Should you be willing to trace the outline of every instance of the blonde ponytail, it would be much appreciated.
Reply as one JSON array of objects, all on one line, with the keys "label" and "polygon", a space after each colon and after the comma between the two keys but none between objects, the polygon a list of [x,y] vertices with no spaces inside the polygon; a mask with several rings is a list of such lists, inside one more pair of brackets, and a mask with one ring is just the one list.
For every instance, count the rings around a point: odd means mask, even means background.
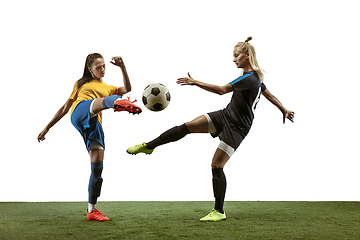
[{"label": "blonde ponytail", "polygon": [[249,57],[249,62],[251,66],[256,72],[261,82],[263,82],[264,76],[263,71],[259,66],[256,57],[255,49],[253,45],[248,42],[251,40],[252,40],[252,36],[248,36],[245,42],[240,42],[234,47],[240,47],[242,52],[248,55]]},{"label": "blonde ponytail", "polygon": [[248,41],[252,40],[252,36],[248,36],[246,40],[244,41],[246,42],[250,42]]}]

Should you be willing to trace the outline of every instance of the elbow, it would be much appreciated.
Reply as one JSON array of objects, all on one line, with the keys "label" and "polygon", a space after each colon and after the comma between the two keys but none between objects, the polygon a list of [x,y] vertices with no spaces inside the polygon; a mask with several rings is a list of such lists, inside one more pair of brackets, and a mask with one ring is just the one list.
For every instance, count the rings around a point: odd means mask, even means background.
[{"label": "elbow", "polygon": [[61,111],[62,115],[66,115],[69,111],[72,106],[72,105],[74,101],[70,99],[62,106]]},{"label": "elbow", "polygon": [[64,106],[62,110],[62,114],[65,115],[68,113],[72,105],[70,103],[68,106]]},{"label": "elbow", "polygon": [[125,93],[124,94],[128,93],[132,90],[131,86],[126,88],[125,89]]},{"label": "elbow", "polygon": [[226,89],[223,89],[219,91],[218,92],[219,95],[224,95],[230,92],[230,91]]},{"label": "elbow", "polygon": [[223,95],[229,92],[229,90],[228,92],[226,88],[220,88],[215,92],[219,95]]},{"label": "elbow", "polygon": [[68,112],[68,110],[63,110],[61,114],[61,116],[65,116]]},{"label": "elbow", "polygon": [[230,84],[226,85],[225,85],[217,88],[216,91],[217,94],[222,95],[226,94],[232,91],[233,90]]},{"label": "elbow", "polygon": [[266,99],[270,101],[271,102],[273,102],[274,99],[274,95],[270,94],[266,95],[265,94]]},{"label": "elbow", "polygon": [[265,96],[267,100],[271,102],[272,98],[271,96]]},{"label": "elbow", "polygon": [[128,84],[126,87],[126,91],[129,92],[133,89],[132,88],[131,84]]}]

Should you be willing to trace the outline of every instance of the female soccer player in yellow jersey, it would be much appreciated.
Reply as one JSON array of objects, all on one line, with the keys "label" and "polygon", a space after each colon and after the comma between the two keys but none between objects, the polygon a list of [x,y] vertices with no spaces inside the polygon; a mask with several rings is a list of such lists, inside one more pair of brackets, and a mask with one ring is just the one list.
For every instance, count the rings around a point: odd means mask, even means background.
[{"label": "female soccer player in yellow jersey", "polygon": [[86,59],[83,76],[75,84],[72,92],[69,98],[61,108],[57,112],[53,118],[37,137],[39,142],[45,139],[45,136],[52,126],[56,124],[69,110],[72,106],[71,115],[71,121],[75,128],[79,131],[83,138],[88,152],[90,156],[91,166],[91,173],[88,190],[89,192],[89,201],[87,212],[87,219],[91,220],[106,221],[110,219],[98,211],[96,207],[97,199],[100,195],[103,180],[101,175],[103,169],[104,149],[105,151],[104,135],[102,127],[102,110],[112,108],[116,111],[125,111],[135,114],[139,114],[143,110],[131,102],[126,99],[122,99],[122,95],[131,91],[131,84],[123,61],[121,57],[113,57],[111,63],[116,66],[120,67],[123,75],[123,87],[118,87],[110,86],[102,81],[105,73],[105,63],[102,55],[96,53],[88,55]]},{"label": "female soccer player in yellow jersey", "polygon": [[200,221],[216,221],[225,220],[226,216],[223,209],[226,187],[226,180],[223,168],[232,155],[249,132],[254,118],[254,112],[261,95],[262,94],[282,112],[284,124],[286,118],[293,122],[294,112],[287,110],[276,97],[271,94],[263,82],[263,74],[259,67],[257,62],[254,48],[249,42],[253,37],[248,37],[245,42],[239,42],[235,47],[233,52],[234,58],[234,62],[238,68],[242,68],[244,72],[243,75],[223,86],[214,85],[198,81],[194,79],[188,73],[188,77],[178,79],[177,83],[181,85],[195,85],[207,91],[222,95],[233,91],[231,100],[227,107],[221,110],[205,114],[193,120],[182,125],[171,128],[152,141],[134,146],[127,149],[128,154],[133,154],[142,153],[151,154],[155,148],[163,144],[179,140],[188,134],[193,133],[211,133],[212,137],[220,137],[220,143],[215,152],[212,161],[213,189],[215,200],[215,205],[213,210],[206,216],[200,219]]}]

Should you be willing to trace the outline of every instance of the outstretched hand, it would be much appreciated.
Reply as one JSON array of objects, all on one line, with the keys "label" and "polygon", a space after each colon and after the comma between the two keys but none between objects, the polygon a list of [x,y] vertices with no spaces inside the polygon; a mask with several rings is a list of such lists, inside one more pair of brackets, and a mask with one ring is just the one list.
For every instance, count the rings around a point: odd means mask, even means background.
[{"label": "outstretched hand", "polygon": [[122,68],[126,67],[125,66],[124,62],[120,56],[115,56],[117,57],[112,57],[112,60],[110,62],[114,65],[118,66]]},{"label": "outstretched hand", "polygon": [[295,113],[293,111],[287,110],[283,113],[283,125],[285,122],[286,117],[288,119],[292,122],[294,122],[294,115]]},{"label": "outstretched hand", "polygon": [[180,86],[187,85],[194,85],[196,84],[196,80],[193,79],[189,73],[188,71],[188,77],[184,78],[180,78],[176,80],[178,81],[175,83],[182,85]]}]

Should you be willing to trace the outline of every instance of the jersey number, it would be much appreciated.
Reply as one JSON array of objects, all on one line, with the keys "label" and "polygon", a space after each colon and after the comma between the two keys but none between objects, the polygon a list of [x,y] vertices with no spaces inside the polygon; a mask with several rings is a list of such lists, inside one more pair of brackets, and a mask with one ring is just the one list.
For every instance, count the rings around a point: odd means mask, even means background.
[{"label": "jersey number", "polygon": [[253,115],[256,108],[257,103],[260,101],[261,87],[260,87],[257,95],[254,102],[253,101],[252,107],[252,109]]}]

